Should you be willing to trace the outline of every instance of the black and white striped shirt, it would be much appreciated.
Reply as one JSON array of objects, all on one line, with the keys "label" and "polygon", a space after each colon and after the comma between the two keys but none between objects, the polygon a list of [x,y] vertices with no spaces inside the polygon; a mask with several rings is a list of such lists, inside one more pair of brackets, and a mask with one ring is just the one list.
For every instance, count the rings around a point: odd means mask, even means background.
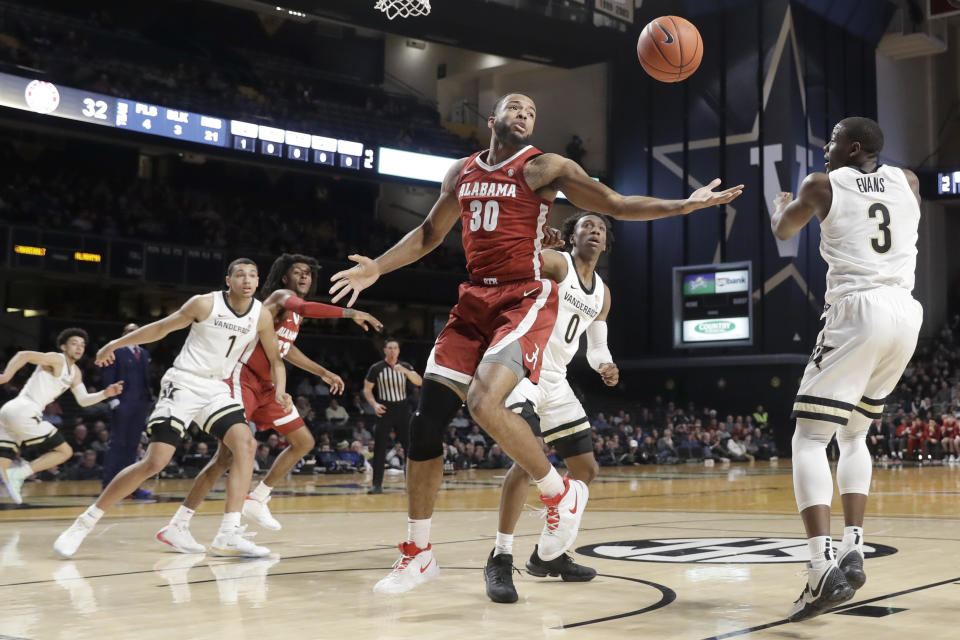
[{"label": "black and white striped shirt", "polygon": [[[369,382],[375,384],[374,395],[378,402],[401,402],[407,399],[407,377],[392,367],[385,360],[381,360],[371,366],[365,378]],[[414,370],[409,363],[399,360],[397,364],[409,370]]]}]

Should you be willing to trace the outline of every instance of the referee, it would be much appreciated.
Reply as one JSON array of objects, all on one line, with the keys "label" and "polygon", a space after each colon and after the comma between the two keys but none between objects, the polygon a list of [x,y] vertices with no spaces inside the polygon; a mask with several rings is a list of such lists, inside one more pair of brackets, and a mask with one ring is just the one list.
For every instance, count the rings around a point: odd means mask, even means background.
[{"label": "referee", "polygon": [[368,494],[381,494],[385,463],[385,455],[391,430],[396,432],[397,440],[407,450],[410,413],[407,398],[407,382],[417,386],[422,385],[422,377],[406,362],[399,362],[399,342],[394,339],[387,339],[383,347],[384,358],[371,366],[365,378],[363,393],[366,400],[374,410],[378,418],[374,432],[373,485]]}]

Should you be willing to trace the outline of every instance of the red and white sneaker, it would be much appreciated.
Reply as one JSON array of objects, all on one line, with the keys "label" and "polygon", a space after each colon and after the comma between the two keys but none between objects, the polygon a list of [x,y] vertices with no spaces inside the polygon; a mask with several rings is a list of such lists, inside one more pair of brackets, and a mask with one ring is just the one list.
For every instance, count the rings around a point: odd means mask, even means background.
[{"label": "red and white sneaker", "polygon": [[557,558],[571,547],[577,536],[582,516],[588,500],[589,492],[587,486],[584,482],[563,477],[564,491],[559,495],[547,498],[541,495],[541,499],[546,507],[546,522],[539,541],[538,554],[542,560],[548,561]]},{"label": "red and white sneaker", "polygon": [[402,555],[394,565],[391,574],[377,582],[373,589],[375,593],[397,594],[409,591],[439,575],[439,568],[432,552],[432,545],[430,544],[424,549],[419,548],[411,542],[404,542],[397,545]]}]

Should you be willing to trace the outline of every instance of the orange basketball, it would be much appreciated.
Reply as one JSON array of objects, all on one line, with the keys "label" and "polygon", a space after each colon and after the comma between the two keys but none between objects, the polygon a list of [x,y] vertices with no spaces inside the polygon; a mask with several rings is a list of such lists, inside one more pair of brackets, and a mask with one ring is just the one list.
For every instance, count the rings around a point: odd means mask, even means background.
[{"label": "orange basketball", "polygon": [[685,19],[677,16],[663,16],[653,20],[644,28],[638,40],[637,47],[638,58],[645,71],[656,80],[669,83],[682,81],[694,73],[701,63],[703,52],[703,43],[699,32],[695,26]]}]

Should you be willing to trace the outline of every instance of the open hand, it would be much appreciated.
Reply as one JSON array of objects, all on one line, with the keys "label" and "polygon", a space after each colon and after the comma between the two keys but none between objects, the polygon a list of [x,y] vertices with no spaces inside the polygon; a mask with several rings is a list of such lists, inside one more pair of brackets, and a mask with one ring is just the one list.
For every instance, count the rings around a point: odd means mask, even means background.
[{"label": "open hand", "polygon": [[713,206],[727,204],[741,195],[744,185],[742,184],[717,192],[713,190],[720,185],[720,179],[716,178],[708,184],[698,189],[691,194],[686,202],[690,205],[692,211]]},{"label": "open hand", "polygon": [[360,326],[366,331],[371,327],[378,331],[382,331],[383,325],[377,318],[366,312],[355,310],[351,318],[354,322]]},{"label": "open hand", "polygon": [[333,283],[329,290],[329,294],[333,296],[330,302],[335,303],[349,293],[352,295],[345,306],[352,307],[360,292],[375,283],[380,274],[379,269],[373,259],[354,253],[347,258],[356,263],[355,267],[336,273],[330,278]]},{"label": "open hand", "polygon": [[328,372],[321,376],[321,378],[329,387],[331,395],[339,395],[343,393],[345,386],[344,382],[341,377],[331,372]]}]

